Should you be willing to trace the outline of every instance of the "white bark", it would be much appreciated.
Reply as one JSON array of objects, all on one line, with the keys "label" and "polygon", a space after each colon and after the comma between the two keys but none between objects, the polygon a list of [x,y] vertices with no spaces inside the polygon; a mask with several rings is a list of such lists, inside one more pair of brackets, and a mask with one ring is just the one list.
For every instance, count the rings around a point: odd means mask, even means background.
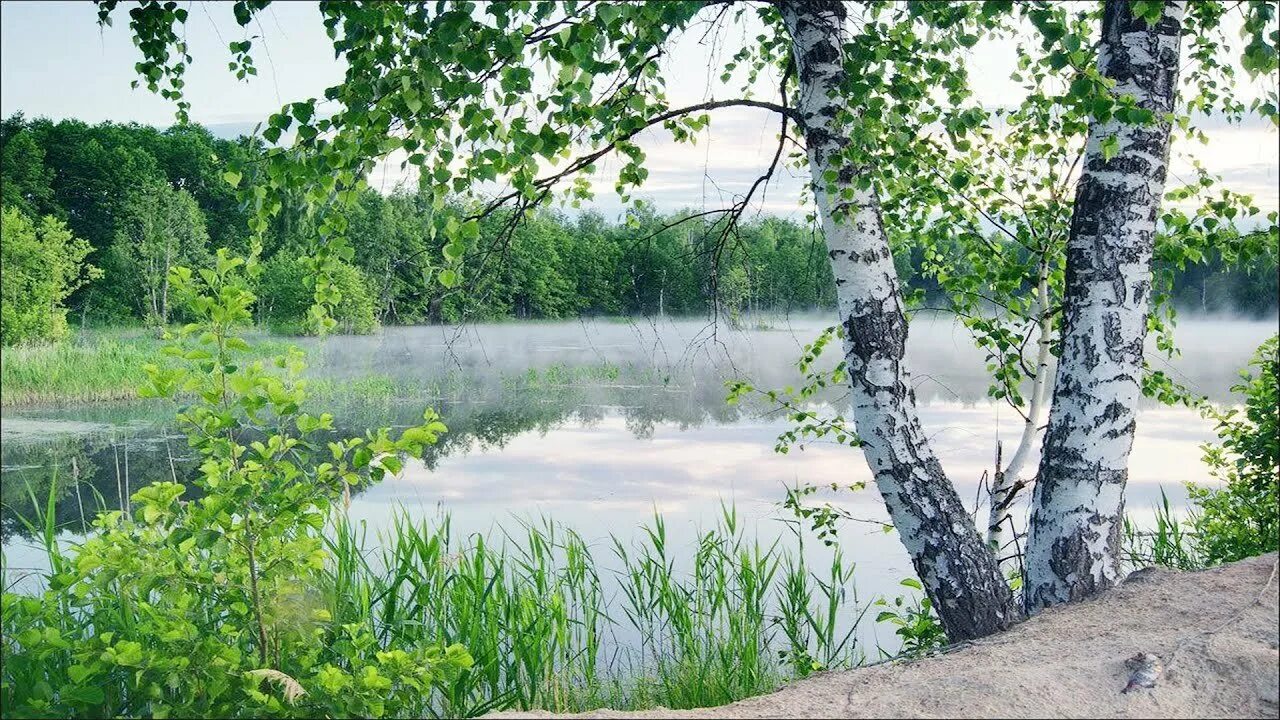
[{"label": "white bark", "polygon": [[[1155,124],[1141,125],[1091,119],[1084,169],[1077,192],[1067,250],[1067,270],[1061,357],[1057,370],[1053,406],[1034,495],[1028,542],[1025,594],[1028,609],[1079,599],[1114,585],[1118,580],[1127,464],[1134,433],[1151,282],[1151,261],[1158,209],[1166,178],[1170,130],[1164,116],[1173,110],[1178,71],[1182,2],[1166,2],[1161,20],[1153,26],[1135,15],[1127,0],[1107,0],[1098,63],[1102,75],[1115,81],[1114,95],[1131,95],[1141,107],[1155,112]],[[1119,152],[1108,161],[1101,151],[1103,139],[1113,136],[1119,140]]]},{"label": "white bark", "polygon": [[1036,296],[1032,314],[1037,318],[1037,352],[1029,404],[1018,446],[1008,464],[1002,468],[997,467],[991,493],[987,526],[988,544],[999,559],[1002,572],[1007,573],[1016,567],[1007,547],[1014,532],[1010,510],[1020,490],[1030,482],[1021,475],[1034,446],[1045,403],[1048,399],[1048,380],[1052,325],[1050,315],[1047,266],[1042,262],[1038,274]]},{"label": "white bark", "polygon": [[952,641],[984,636],[1008,626],[1018,615],[1009,588],[928,443],[916,413],[914,394],[904,359],[907,330],[899,284],[875,193],[857,186],[860,170],[846,156],[847,139],[842,133],[837,114],[844,106],[843,25],[846,10],[841,2],[793,1],[779,5],[792,42],[798,81],[797,108],[806,142],[813,189],[835,278],[856,427],[867,460],[891,518]]}]

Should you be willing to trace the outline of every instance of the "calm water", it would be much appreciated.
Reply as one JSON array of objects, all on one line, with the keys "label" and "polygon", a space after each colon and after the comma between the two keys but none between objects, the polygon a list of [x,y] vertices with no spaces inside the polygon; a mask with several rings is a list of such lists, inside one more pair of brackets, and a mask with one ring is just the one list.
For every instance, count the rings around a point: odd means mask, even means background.
[{"label": "calm water", "polygon": [[[767,328],[739,331],[694,320],[601,321],[387,329],[375,336],[306,342],[316,377],[375,377],[334,408],[341,424],[354,431],[378,425],[411,423],[427,404],[438,408],[452,430],[424,462],[356,496],[349,511],[376,531],[397,507],[421,515],[451,514],[455,528],[465,533],[515,527],[520,521],[548,516],[599,542],[601,564],[608,566],[607,539],[610,533],[629,539],[655,510],[663,513],[676,544],[688,547],[698,528],[713,525],[723,503],[731,503],[764,541],[786,532],[778,506],[785,484],[867,481],[870,472],[855,450],[817,442],[783,456],[773,452],[775,437],[788,423],[762,407],[726,406],[724,380],[741,377],[761,387],[779,387],[799,381],[793,361],[828,321],[814,318],[772,319]],[[80,506],[92,507],[94,491],[113,506],[146,481],[187,476],[192,467],[183,438],[168,428],[165,405],[135,404],[7,411],[3,417],[3,537],[7,563],[16,572],[42,564],[7,508],[25,503],[26,482],[41,490],[55,466],[64,481],[74,470],[82,481],[79,494],[67,489],[58,506],[58,520],[72,533],[79,529]],[[924,423],[945,466],[969,505],[1001,439],[1009,453],[1021,429],[1012,409],[987,399],[984,360],[961,328],[946,320],[921,317],[913,321],[909,351]],[[1142,409],[1131,464],[1128,507],[1139,518],[1149,517],[1162,487],[1178,505],[1185,501],[1184,481],[1207,481],[1198,445],[1213,438],[1212,425],[1188,410],[1149,406]],[[1183,319],[1176,333],[1184,355],[1171,364],[1174,377],[1216,400],[1230,402],[1229,388],[1257,344],[1277,329],[1274,321]],[[841,530],[845,553],[858,563],[857,585],[862,596],[896,592],[898,580],[912,573],[895,535],[854,523]],[[874,490],[828,498],[866,519],[888,520]],[[410,398],[389,399],[379,390],[390,384],[409,389]],[[836,391],[820,399],[834,408],[842,405]]]}]

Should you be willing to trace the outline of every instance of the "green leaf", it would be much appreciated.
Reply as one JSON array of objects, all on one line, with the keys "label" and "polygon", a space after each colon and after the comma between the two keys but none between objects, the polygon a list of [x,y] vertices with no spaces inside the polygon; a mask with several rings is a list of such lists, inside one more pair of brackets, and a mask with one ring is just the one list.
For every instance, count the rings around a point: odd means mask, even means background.
[{"label": "green leaf", "polygon": [[1104,161],[1109,161],[1117,155],[1119,151],[1119,141],[1117,137],[1113,135],[1105,138],[1101,141],[1099,147],[1103,157]]},{"label": "green leaf", "polygon": [[65,687],[61,689],[61,698],[64,703],[75,704],[86,706],[94,706],[102,703],[105,697],[103,689],[95,685],[79,685],[69,688]]}]

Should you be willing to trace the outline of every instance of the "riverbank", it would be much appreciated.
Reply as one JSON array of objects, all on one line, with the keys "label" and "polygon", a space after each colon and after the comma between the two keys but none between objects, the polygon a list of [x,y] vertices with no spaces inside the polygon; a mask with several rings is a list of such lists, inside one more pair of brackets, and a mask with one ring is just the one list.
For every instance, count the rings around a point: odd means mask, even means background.
[{"label": "riverbank", "polygon": [[[60,342],[7,347],[0,351],[0,407],[7,409],[61,407],[135,400],[147,379],[146,364],[166,365],[173,361],[162,352],[168,342],[158,337],[153,329],[138,327],[120,327],[80,331]],[[390,377],[382,369],[366,368],[339,373],[340,377],[312,378],[310,393],[313,398],[428,398],[459,390],[468,378],[450,376],[452,367],[438,362],[443,372],[429,379],[404,376]],[[450,338],[449,326],[397,326],[377,332],[378,337],[341,335],[321,340],[311,337],[278,334],[262,328],[246,329],[242,336],[250,343],[244,361],[268,360],[282,354],[291,346],[302,347],[307,353],[306,363],[313,368],[324,359],[316,346],[358,343],[365,348],[366,361],[377,355],[368,345],[391,333],[415,332],[427,327],[439,330],[442,337]],[[618,381],[618,365],[591,356],[586,362],[540,370],[571,376],[570,381]],[[528,320],[486,324],[500,330],[517,326],[551,328],[560,325],[578,325],[557,321]],[[601,317],[592,321],[623,326],[630,318]],[[527,368],[522,367],[511,376],[527,374]]]},{"label": "riverbank", "polygon": [[[154,331],[139,327],[85,331],[59,343],[6,347],[0,354],[0,406],[7,408],[74,404],[135,399],[147,378],[144,368],[147,364],[165,365],[169,360],[161,351],[166,342],[156,336]],[[264,333],[251,333],[248,360],[264,359],[281,353],[292,342],[291,338],[270,336]]]},{"label": "riverbank", "polygon": [[[608,317],[561,321],[482,323],[465,326],[387,326],[368,336],[342,335],[320,339],[276,334],[257,327],[244,333],[252,348],[248,359],[269,358],[296,344],[305,350],[312,395],[392,396],[424,401],[480,376],[517,378],[535,369],[542,374],[556,367],[590,375],[590,382],[617,381],[618,370],[642,373],[643,377],[627,377],[624,382],[661,383],[691,380],[718,405],[724,402],[724,380],[750,378],[759,387],[783,387],[801,380],[793,365],[802,348],[830,324],[829,316],[794,316],[774,322],[771,330],[714,328],[705,319],[655,318],[652,322]],[[0,407],[15,408],[82,405],[102,401],[134,399],[145,378],[144,365],[169,360],[160,352],[164,342],[144,327],[81,330],[62,343],[4,348],[0,353]],[[1275,332],[1275,323],[1182,318],[1177,331],[1184,353],[1171,363],[1156,363],[1216,402],[1232,402],[1230,387],[1238,382],[1237,371],[1261,341]],[[965,330],[948,319],[917,315],[913,322],[908,351],[920,398],[986,403],[990,380],[983,354],[972,346]]]},{"label": "riverbank", "polygon": [[[599,711],[577,715],[508,712],[489,716],[497,718],[661,718],[1059,717],[1276,717],[1280,706],[1277,554],[1270,554],[1204,571],[1183,573],[1153,568],[1136,573],[1119,587],[1092,601],[1050,610],[1004,633],[931,658],[819,675],[771,694],[720,707],[683,711],[659,709],[640,712]],[[1139,653],[1158,655],[1162,669],[1153,688],[1138,687],[1123,693],[1131,675],[1125,661]]]}]

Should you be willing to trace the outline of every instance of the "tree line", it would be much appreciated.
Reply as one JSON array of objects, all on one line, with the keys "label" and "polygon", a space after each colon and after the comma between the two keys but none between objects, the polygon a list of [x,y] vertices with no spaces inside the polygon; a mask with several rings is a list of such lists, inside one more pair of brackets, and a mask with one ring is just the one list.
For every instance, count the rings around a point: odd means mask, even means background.
[{"label": "tree line", "polygon": [[[701,314],[717,308],[736,314],[750,309],[801,310],[832,306],[835,292],[820,240],[808,226],[789,220],[764,216],[739,228],[735,246],[716,258],[710,232],[701,224],[665,229],[676,217],[642,205],[615,222],[592,210],[575,215],[546,210],[524,220],[488,266],[477,264],[463,275],[475,292],[449,292],[431,280],[431,258],[437,257],[445,240],[434,237],[429,219],[442,212],[461,212],[456,203],[437,209],[418,191],[400,188],[386,195],[366,187],[347,215],[354,253],[333,278],[343,298],[335,314],[345,330],[364,333],[380,323],[397,324],[514,318],[563,318],[597,314]],[[249,246],[248,215],[224,177],[231,165],[249,163],[262,151],[260,139],[222,139],[196,123],[163,130],[137,124],[58,122],[13,115],[0,124],[4,208],[11,216],[67,236],[40,233],[12,262],[15,288],[19,272],[38,276],[62,243],[78,242],[72,265],[88,264],[75,280],[60,283],[73,319],[92,324],[169,323],[182,315],[168,292],[168,270],[176,266],[207,267],[219,248],[245,253]],[[257,319],[285,332],[302,332],[313,295],[306,260],[311,229],[301,212],[281,214],[260,249],[264,269],[258,285]],[[482,237],[493,235],[511,218],[498,213],[481,226]],[[14,237],[32,233],[13,224]],[[30,332],[14,329],[19,340]]]},{"label": "tree line", "polygon": [[[398,188],[386,195],[366,186],[346,212],[353,255],[332,278],[343,298],[334,315],[346,332],[368,332],[379,324],[407,324],[519,318],[566,318],[587,315],[722,315],[735,322],[751,311],[793,312],[834,307],[835,286],[822,240],[810,223],[765,216],[738,222],[727,240],[723,220],[694,218],[691,211],[665,214],[641,202],[616,221],[590,210],[573,214],[539,209],[499,243],[494,240],[510,220],[510,212],[491,213],[480,224],[478,246],[501,256],[460,269],[467,292],[452,291],[432,281],[432,259],[439,257],[446,240],[431,229],[438,213],[466,214],[456,201],[439,208],[417,188]],[[196,123],[161,129],[140,125],[23,118],[19,113],[0,122],[0,183],[6,215],[4,342],[56,337],[64,331],[63,304],[75,322],[98,325],[165,324],[182,317],[167,291],[170,267],[207,267],[218,249],[249,251],[248,213],[225,178],[228,168],[250,164],[264,152],[260,138],[222,139]],[[282,332],[305,332],[313,294],[307,262],[312,229],[301,212],[279,214],[264,237],[256,319]],[[1263,315],[1277,308],[1275,253],[1243,264],[1216,253],[1172,272],[1175,301],[1186,309]],[[928,266],[947,238],[931,238],[931,248],[905,241],[895,244],[895,263],[908,291],[932,305],[945,304],[949,291]]]}]

